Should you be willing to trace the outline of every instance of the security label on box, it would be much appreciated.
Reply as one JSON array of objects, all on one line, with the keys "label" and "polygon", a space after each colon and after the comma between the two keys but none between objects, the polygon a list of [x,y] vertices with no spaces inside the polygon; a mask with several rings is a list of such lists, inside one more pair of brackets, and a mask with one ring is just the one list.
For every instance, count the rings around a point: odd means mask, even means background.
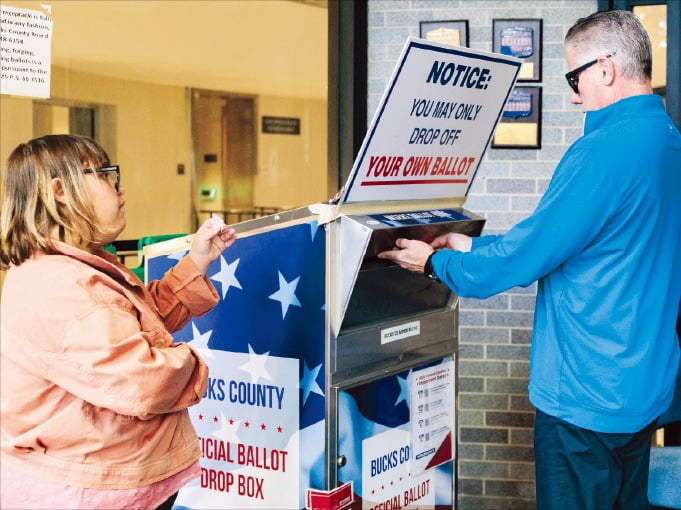
[{"label": "security label on box", "polygon": [[340,198],[341,203],[371,201],[448,198],[466,195],[496,126],[520,68],[521,60],[508,56],[452,46],[416,38],[409,38],[371,123]]}]

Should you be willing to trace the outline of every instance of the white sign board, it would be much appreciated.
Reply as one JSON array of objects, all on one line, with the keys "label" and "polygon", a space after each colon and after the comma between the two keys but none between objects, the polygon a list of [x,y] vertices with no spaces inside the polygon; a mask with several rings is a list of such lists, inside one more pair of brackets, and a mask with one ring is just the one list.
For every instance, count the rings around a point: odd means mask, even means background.
[{"label": "white sign board", "polygon": [[409,37],[374,117],[340,198],[341,203],[369,201],[448,198],[466,195],[496,126],[520,68],[521,60],[511,57]]},{"label": "white sign board", "polygon": [[210,373],[208,388],[199,404],[188,409],[198,435],[202,453],[200,460],[201,475],[180,490],[176,504],[183,507],[206,509],[281,509],[300,508],[298,491],[300,470],[298,360],[274,356],[229,352],[206,347],[213,330],[201,332],[192,321],[193,338],[190,344],[197,348],[209,367]]},{"label": "white sign board", "polygon": [[413,372],[410,384],[410,405],[412,472],[418,475],[438,465],[452,460],[454,456],[454,443],[456,435],[455,412],[455,365],[453,361]]},{"label": "white sign board", "polygon": [[2,5],[0,9],[0,93],[4,94],[46,98],[50,97],[50,78],[52,27],[52,21],[48,15],[40,11],[11,7]]},{"label": "white sign board", "polygon": [[409,442],[409,432],[400,428],[392,428],[363,440],[362,445],[362,510],[415,509],[435,509],[435,495],[438,490],[436,474],[433,470],[416,473],[412,471],[410,459],[411,453]]}]

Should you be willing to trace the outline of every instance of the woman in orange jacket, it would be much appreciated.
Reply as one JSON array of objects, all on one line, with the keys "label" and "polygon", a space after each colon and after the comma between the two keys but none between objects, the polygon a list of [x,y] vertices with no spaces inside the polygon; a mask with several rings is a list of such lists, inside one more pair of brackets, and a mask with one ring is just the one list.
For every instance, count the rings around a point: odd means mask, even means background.
[{"label": "woman in orange jacket", "polygon": [[208,369],[195,350],[183,343],[174,343],[170,333],[183,327],[191,317],[206,314],[220,299],[205,275],[208,265],[236,240],[235,231],[212,219],[204,223],[192,238],[189,254],[160,280],[146,285],[102,248],[116,239],[125,226],[125,200],[118,166],[112,166],[105,151],[90,138],[67,135],[50,135],[19,145],[9,157],[0,213],[0,264],[7,270],[0,309],[1,369],[1,508],[170,508],[179,488],[199,475],[199,443],[186,409],[199,402],[206,389]]}]

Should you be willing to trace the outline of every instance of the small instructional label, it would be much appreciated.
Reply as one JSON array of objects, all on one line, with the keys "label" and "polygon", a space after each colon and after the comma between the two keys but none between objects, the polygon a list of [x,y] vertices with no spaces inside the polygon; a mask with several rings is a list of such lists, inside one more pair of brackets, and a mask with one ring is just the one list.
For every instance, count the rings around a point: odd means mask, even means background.
[{"label": "small instructional label", "polygon": [[413,321],[408,323],[402,324],[394,327],[383,329],[381,331],[381,344],[384,344],[410,337],[420,335],[420,321]]}]

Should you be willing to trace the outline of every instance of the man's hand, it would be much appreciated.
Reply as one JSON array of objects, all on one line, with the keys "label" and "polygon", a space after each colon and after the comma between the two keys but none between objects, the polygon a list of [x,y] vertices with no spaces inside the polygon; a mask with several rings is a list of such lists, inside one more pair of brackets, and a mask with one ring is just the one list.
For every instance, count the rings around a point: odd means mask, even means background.
[{"label": "man's hand", "polygon": [[225,249],[229,247],[235,242],[236,238],[235,230],[228,228],[219,218],[208,218],[199,228],[193,237],[190,248],[189,255],[199,271],[204,275],[209,266]]},{"label": "man's hand", "polygon": [[428,257],[435,250],[429,245],[421,241],[404,239],[401,238],[396,240],[396,248],[391,250],[385,251],[378,254],[378,258],[388,259],[393,261],[403,268],[407,269],[414,272],[423,272],[425,263]]},{"label": "man's hand", "polygon": [[466,252],[470,252],[472,245],[472,237],[458,233],[447,233],[436,238],[430,243],[431,247],[436,250],[444,248]]}]

